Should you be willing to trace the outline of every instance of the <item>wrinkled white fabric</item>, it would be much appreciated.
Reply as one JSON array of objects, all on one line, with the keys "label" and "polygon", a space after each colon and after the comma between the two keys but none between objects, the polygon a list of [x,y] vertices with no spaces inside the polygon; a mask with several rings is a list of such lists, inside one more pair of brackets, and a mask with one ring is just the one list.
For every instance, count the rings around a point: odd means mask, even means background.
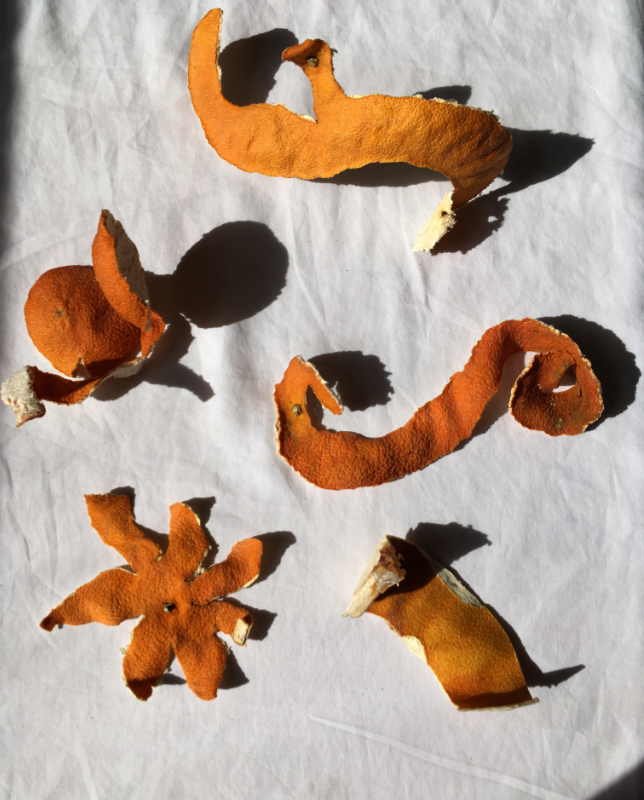
[{"label": "wrinkled white fabric", "polygon": [[[280,49],[307,38],[325,38],[336,51],[335,74],[347,94],[422,92],[493,110],[514,134],[515,150],[503,177],[458,214],[458,222],[433,255],[412,253],[414,237],[449,186],[437,175],[404,166],[369,168],[320,183],[249,175],[225,163],[207,143],[191,105],[186,79],[190,35],[209,4],[57,0],[5,0],[0,280],[2,301],[0,378],[28,364],[50,368],[27,336],[22,310],[29,288],[47,268],[87,263],[101,208],[110,209],[139,248],[154,306],[171,326],[150,364],[136,377],[110,382],[78,408],[48,407],[46,416],[16,429],[11,409],[0,407],[0,463],[3,493],[0,546],[2,798],[322,798],[633,798],[644,754],[642,460],[643,137],[641,5],[634,0],[512,3],[497,0],[348,2],[226,2],[221,57],[225,91],[236,103],[269,100],[312,115],[309,84],[295,65],[278,65]],[[293,356],[318,357],[348,406],[341,418],[322,417],[328,427],[379,436],[402,424],[460,369],[483,331],[504,319],[543,318],[575,338],[603,381],[608,410],[603,421],[581,436],[554,438],[522,429],[506,412],[511,385],[525,360],[511,358],[502,389],[469,442],[421,472],[381,487],[335,493],[306,484],[275,452],[273,390]],[[147,703],[136,702],[121,683],[121,653],[136,622],[41,631],[38,622],[76,587],[124,561],[90,527],[82,494],[132,487],[139,524],[166,534],[169,504],[194,498],[223,559],[237,540],[264,533],[269,576],[235,596],[257,619],[245,650],[235,646],[218,699],[204,704],[187,689],[178,662]],[[432,674],[378,618],[341,618],[368,557],[385,534],[405,537],[409,531],[438,560],[451,567],[516,633],[538,705],[510,712],[462,714],[452,708]]]}]

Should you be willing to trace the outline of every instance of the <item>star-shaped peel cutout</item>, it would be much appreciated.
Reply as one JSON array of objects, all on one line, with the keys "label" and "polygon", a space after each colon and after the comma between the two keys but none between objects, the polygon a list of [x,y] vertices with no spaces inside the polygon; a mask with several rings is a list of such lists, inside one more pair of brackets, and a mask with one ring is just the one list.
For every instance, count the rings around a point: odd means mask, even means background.
[{"label": "star-shaped peel cutout", "polygon": [[228,649],[217,635],[218,631],[230,635],[236,644],[244,646],[254,619],[247,610],[218,599],[252,584],[258,578],[263,547],[259,539],[249,538],[237,543],[225,560],[204,571],[201,565],[210,548],[197,516],[185,504],[177,503],[170,507],[169,545],[165,553],[135,525],[130,497],[123,495],[85,495],[91,523],[105,544],[114,548],[126,559],[133,572],[123,568],[107,570],[72,593],[39,624],[49,632],[57,625],[81,625],[92,621],[116,626],[125,620],[143,616],[134,630],[123,661],[123,673],[126,685],[139,700],[147,700],[166,670],[173,650],[182,668],[189,687],[201,700],[215,699],[224,671]]}]

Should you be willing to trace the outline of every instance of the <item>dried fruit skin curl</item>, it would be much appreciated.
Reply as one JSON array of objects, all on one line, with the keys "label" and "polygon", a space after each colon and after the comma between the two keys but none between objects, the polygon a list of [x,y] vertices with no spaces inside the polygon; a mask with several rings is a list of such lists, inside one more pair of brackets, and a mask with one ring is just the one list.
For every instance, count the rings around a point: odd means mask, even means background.
[{"label": "dried fruit skin curl", "polygon": [[282,59],[299,65],[311,83],[316,120],[296,114],[283,106],[260,104],[238,107],[226,100],[222,93],[217,61],[222,14],[220,9],[212,9],[200,22],[193,33],[189,64],[189,85],[193,104],[208,141],[225,160],[245,171],[274,176],[308,179],[331,177],[343,171],[375,163],[404,162],[442,172],[454,186],[419,235],[414,250],[429,250],[454,223],[453,211],[480,193],[506,166],[512,147],[512,138],[491,113],[438,100],[426,100],[421,97],[391,97],[383,95],[348,97],[334,78],[331,47],[322,40],[308,40],[284,51]]},{"label": "dried fruit skin curl", "polygon": [[117,625],[127,619],[144,616],[134,630],[123,663],[123,672],[126,685],[139,700],[147,700],[165,672],[174,649],[189,686],[202,700],[214,700],[224,670],[228,649],[216,634],[218,630],[230,635],[235,643],[244,646],[253,621],[251,614],[242,608],[217,599],[252,584],[258,578],[262,553],[262,543],[256,539],[243,540],[235,545],[227,559],[204,571],[200,568],[209,546],[197,517],[187,506],[177,503],[170,507],[171,518],[168,550],[161,556],[158,546],[144,535],[134,521],[131,502],[128,496],[107,494],[85,496],[92,525],[106,544],[114,548],[125,558],[136,574],[122,569],[105,571],[70,595],[39,624],[49,632],[57,625],[80,625],[95,621],[108,625]]},{"label": "dried fruit skin curl", "polygon": [[396,537],[385,537],[376,552],[398,560],[405,565],[396,587],[383,589],[383,593],[373,592],[366,602],[358,603],[360,610],[350,616],[359,616],[365,610],[382,618],[433,671],[452,703],[460,710],[506,709],[536,703],[528,688],[515,651],[507,635],[497,620],[460,582],[452,573],[430,558],[414,544]]},{"label": "dried fruit skin curl", "polygon": [[82,380],[71,380],[43,372],[35,367],[25,367],[2,384],[2,401],[14,408],[18,426],[45,413],[44,400],[66,405],[82,402],[107,377],[125,377],[137,372],[166,327],[160,316],[150,309],[144,274],[136,248],[119,222],[105,209],[101,214],[92,249],[93,266],[66,266],[47,270],[32,286],[25,305],[25,319],[28,333],[37,349],[61,372],[71,379],[83,372],[87,377]]},{"label": "dried fruit skin curl", "polygon": [[[441,394],[417,410],[406,425],[380,438],[368,438],[355,433],[320,430],[313,427],[306,406],[306,391],[310,387],[324,406],[335,414],[341,413],[342,406],[312,365],[297,357],[292,360],[274,394],[277,411],[276,423],[278,452],[304,478],[319,487],[336,490],[379,485],[421,469],[454,449],[461,440],[470,436],[486,405],[499,388],[504,363],[509,356],[519,351],[539,353],[516,381],[509,404],[513,416],[522,426],[554,436],[580,434],[601,415],[603,408],[600,384],[576,344],[566,335],[539,321],[526,319],[506,321],[488,330],[473,349],[471,357],[462,371],[453,375]],[[564,391],[552,393],[569,367],[575,374],[575,385]]]}]

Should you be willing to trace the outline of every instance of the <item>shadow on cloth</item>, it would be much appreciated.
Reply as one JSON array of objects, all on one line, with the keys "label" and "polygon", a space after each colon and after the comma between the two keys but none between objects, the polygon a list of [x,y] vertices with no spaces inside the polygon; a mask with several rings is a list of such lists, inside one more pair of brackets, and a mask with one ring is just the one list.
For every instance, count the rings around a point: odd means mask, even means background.
[{"label": "shadow on cloth", "polygon": [[[389,402],[393,389],[389,380],[390,374],[376,355],[365,355],[360,351],[340,351],[312,357],[310,361],[318,371],[325,382],[336,391],[343,406],[352,411],[362,411],[376,405],[384,405]],[[306,406],[313,426],[317,429],[333,430],[323,424],[324,411],[322,405],[310,387],[306,395]]]},{"label": "shadow on cloth", "polygon": [[[444,525],[432,523],[420,523],[417,527],[407,533],[406,539],[419,547],[437,560],[441,565],[449,568],[455,576],[490,612],[503,628],[515,651],[528,687],[554,687],[567,680],[585,668],[582,664],[544,673],[530,657],[516,631],[491,605],[484,603],[455,569],[451,565],[454,560],[482,546],[491,545],[488,536],[472,528],[455,523]],[[397,587],[400,592],[405,590],[405,580]]]},{"label": "shadow on cloth", "polygon": [[218,62],[221,69],[221,81],[222,93],[227,100],[237,106],[247,106],[253,104],[266,102],[270,92],[275,85],[275,75],[282,63],[281,55],[284,50],[298,43],[295,33],[281,27],[266,32],[231,42],[221,51]]},{"label": "shadow on cloth", "polygon": [[587,429],[590,431],[596,428],[609,418],[615,417],[622,413],[634,402],[636,395],[636,387],[641,375],[634,356],[618,336],[610,330],[596,323],[571,315],[563,315],[556,317],[542,317],[540,321],[552,326],[571,337],[576,342],[583,354],[590,362],[593,370],[601,385],[604,404],[604,411],[601,417]]},{"label": "shadow on cloth", "polygon": [[145,272],[152,308],[161,315],[168,327],[140,372],[131,377],[107,381],[94,392],[93,397],[105,401],[120,398],[144,381],[171,387],[186,389],[205,402],[215,394],[207,381],[179,361],[186,355],[193,340],[191,324],[201,328],[214,328],[233,324],[254,316],[275,301],[285,286],[288,263],[288,252],[265,224],[252,221],[235,221],[218,226],[206,234],[183,255],[173,275],[161,275]]},{"label": "shadow on cloth", "polygon": [[508,128],[513,138],[513,149],[501,179],[508,181],[507,185],[493,190],[470,201],[456,212],[457,223],[433,249],[434,253],[467,253],[487,239],[502,226],[509,203],[507,196],[556,177],[566,171],[591,150],[594,140],[574,134],[544,130],[533,131]]},{"label": "shadow on cloth", "polygon": [[0,5],[0,250],[4,249],[6,243],[5,238],[5,210],[10,190],[11,136],[12,113],[16,89],[16,78],[14,45],[18,31],[19,19],[18,4],[13,0],[4,0]]},{"label": "shadow on cloth", "polygon": [[[596,422],[588,426],[586,432],[591,432],[609,418],[615,417],[622,413],[635,401],[636,387],[641,375],[634,356],[616,334],[594,322],[570,315],[543,317],[538,320],[570,336],[590,362],[592,368],[601,385],[605,411]],[[524,353],[516,353],[509,357],[505,363],[501,383],[497,392],[487,405],[481,417],[475,426],[470,437],[459,443],[454,452],[461,450],[475,437],[488,432],[494,423],[509,411],[509,401],[514,384],[524,368]]]},{"label": "shadow on cloth", "polygon": [[614,782],[597,793],[592,796],[589,800],[641,800],[644,796],[644,761],[642,761]]}]

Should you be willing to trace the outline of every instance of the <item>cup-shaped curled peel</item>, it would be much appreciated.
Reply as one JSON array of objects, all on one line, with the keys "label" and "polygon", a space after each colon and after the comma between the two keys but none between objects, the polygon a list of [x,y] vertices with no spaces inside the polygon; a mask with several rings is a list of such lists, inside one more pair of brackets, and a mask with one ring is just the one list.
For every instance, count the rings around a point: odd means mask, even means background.
[{"label": "cup-shaped curled peel", "polygon": [[[51,269],[41,275],[30,290],[24,309],[27,330],[36,348],[67,378],[43,372],[36,367],[26,366],[2,384],[2,401],[14,408],[18,426],[45,413],[44,400],[66,405],[82,402],[106,377],[125,377],[137,371],[166,327],[160,316],[150,308],[144,273],[137,250],[120,223],[105,209],[101,214],[92,249],[92,266],[68,266]],[[74,380],[81,373],[82,379]]]},{"label": "cup-shaped curled peel", "polygon": [[511,708],[539,702],[530,694],[515,651],[506,633],[490,611],[448,570],[429,557],[414,544],[395,537],[385,537],[377,548],[364,573],[344,616],[358,617],[366,611],[383,618],[417,656],[430,666],[452,703],[460,710],[475,710]]},{"label": "cup-shaped curled peel", "polygon": [[225,560],[203,571],[202,563],[210,548],[197,517],[185,504],[177,503],[170,507],[170,531],[167,551],[162,555],[159,548],[134,522],[131,501],[126,495],[85,495],[91,523],[105,544],[117,550],[134,571],[119,568],[106,571],[79,588],[48,614],[39,625],[49,632],[57,625],[81,625],[94,621],[116,626],[125,620],[143,616],[134,630],[123,661],[123,673],[126,685],[139,700],[147,700],[167,669],[173,649],[182,668],[189,687],[202,700],[214,699],[224,671],[228,649],[216,632],[228,634],[236,644],[244,646],[254,619],[246,609],[218,599],[252,584],[258,578],[263,544],[253,537],[237,543]]},{"label": "cup-shaped curled peel", "polygon": [[[330,431],[314,427],[306,405],[307,390],[311,388],[322,405],[335,414],[343,412],[339,400],[311,364],[297,357],[292,360],[274,394],[277,411],[276,434],[279,454],[308,481],[321,488],[337,490],[379,485],[424,468],[437,459],[453,451],[460,441],[470,436],[486,405],[499,388],[504,363],[511,354],[522,351],[538,353],[514,384],[509,405],[512,415],[524,427],[545,432],[551,436],[580,434],[602,414],[603,406],[600,384],[578,346],[566,335],[539,321],[525,319],[506,321],[487,330],[475,347],[464,369],[452,377],[439,396],[422,406],[404,426],[382,437],[370,438],[352,432]],[[575,374],[575,384],[564,391],[553,392],[568,369]]]},{"label": "cup-shaped curled peel", "polygon": [[193,33],[189,61],[189,86],[194,108],[209,142],[223,159],[243,170],[273,176],[307,179],[324,178],[372,163],[404,162],[441,172],[452,182],[453,190],[448,192],[417,237],[413,250],[430,250],[455,222],[454,211],[486,188],[505,167],[512,149],[512,138],[492,113],[436,99],[428,100],[421,97],[392,97],[383,95],[347,96],[334,77],[331,47],[321,39],[309,40],[283,51],[282,59],[298,65],[311,83],[315,118],[296,114],[283,106],[262,103],[239,107],[226,100],[222,93],[218,62],[218,56],[222,11],[214,8],[199,23]]}]

